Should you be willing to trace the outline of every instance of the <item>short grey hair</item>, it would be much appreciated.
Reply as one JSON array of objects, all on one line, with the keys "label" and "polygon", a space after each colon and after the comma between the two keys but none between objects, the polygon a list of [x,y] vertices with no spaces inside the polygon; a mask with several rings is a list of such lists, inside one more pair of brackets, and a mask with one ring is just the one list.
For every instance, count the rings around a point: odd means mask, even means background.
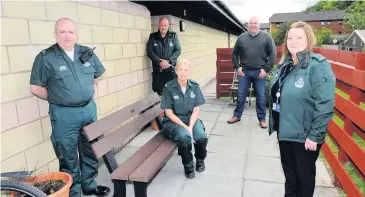
[{"label": "short grey hair", "polygon": [[55,23],[54,31],[56,34],[57,30],[57,27],[59,22],[65,20],[71,21],[75,26],[75,31],[76,29],[76,24],[72,19],[67,17],[65,17],[58,19]]}]

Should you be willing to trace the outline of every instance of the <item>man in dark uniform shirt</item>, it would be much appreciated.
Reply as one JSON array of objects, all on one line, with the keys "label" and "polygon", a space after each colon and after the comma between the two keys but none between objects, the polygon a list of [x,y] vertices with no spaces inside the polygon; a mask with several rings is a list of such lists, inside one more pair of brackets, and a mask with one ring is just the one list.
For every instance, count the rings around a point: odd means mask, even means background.
[{"label": "man in dark uniform shirt", "polygon": [[175,69],[176,63],[179,56],[181,52],[181,47],[176,33],[169,30],[169,21],[165,18],[161,18],[159,21],[158,30],[157,32],[151,33],[147,45],[147,53],[148,57],[152,60],[153,71],[152,76],[152,87],[153,91],[158,93],[161,97],[163,88],[166,82],[176,78]]},{"label": "man in dark uniform shirt", "polygon": [[70,197],[81,197],[81,188],[85,196],[86,195],[106,196],[110,191],[109,187],[99,186],[93,179],[98,170],[98,161],[93,152],[86,136],[82,131],[83,127],[97,120],[95,101],[93,101],[95,80],[101,76],[105,71],[103,66],[97,56],[94,53],[89,60],[83,64],[80,60],[80,55],[90,48],[76,44],[76,25],[70,18],[61,18],[56,22],[55,29],[55,35],[57,43],[44,50],[36,56],[31,73],[30,82],[30,89],[33,94],[40,98],[49,102],[49,111],[52,129],[51,139],[56,155],[59,160],[59,171],[68,173],[72,176],[73,182],[70,191]]}]

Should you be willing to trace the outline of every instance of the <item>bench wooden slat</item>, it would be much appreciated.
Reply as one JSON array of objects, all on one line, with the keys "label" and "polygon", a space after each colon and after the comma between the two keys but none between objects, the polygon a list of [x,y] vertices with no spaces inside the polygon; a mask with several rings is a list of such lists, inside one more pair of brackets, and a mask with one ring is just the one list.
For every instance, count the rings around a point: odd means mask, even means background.
[{"label": "bench wooden slat", "polygon": [[176,144],[172,140],[166,139],[157,149],[153,154],[152,154],[129,176],[129,180],[132,181],[143,182],[147,183],[166,162],[171,156],[176,148]]},{"label": "bench wooden slat", "polygon": [[125,121],[129,119],[129,118],[138,114],[142,111],[154,104],[160,101],[160,100],[159,96],[155,93],[147,96],[139,101],[136,102],[126,107],[95,122],[84,127],[83,129],[85,132],[87,136],[89,141],[93,140],[114,128],[118,126]]},{"label": "bench wooden slat", "polygon": [[126,161],[122,164],[111,174],[111,178],[117,180],[128,180],[129,175],[143,163],[163,142],[166,138],[160,133],[158,134],[157,134],[142,147],[136,152]]},{"label": "bench wooden slat", "polygon": [[140,132],[140,129],[156,117],[163,111],[160,107],[160,103],[146,112],[142,114],[136,118],[132,120],[107,136],[98,141],[93,144],[92,143],[92,148],[97,158],[99,158],[112,149],[112,148],[117,146],[121,144],[124,140],[128,138],[134,134]]}]

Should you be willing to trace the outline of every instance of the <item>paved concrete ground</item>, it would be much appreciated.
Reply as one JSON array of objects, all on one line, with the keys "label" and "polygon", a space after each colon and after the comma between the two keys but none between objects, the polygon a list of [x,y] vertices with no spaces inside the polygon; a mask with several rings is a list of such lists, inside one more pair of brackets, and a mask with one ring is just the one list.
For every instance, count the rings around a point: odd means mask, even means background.
[{"label": "paved concrete ground", "polygon": [[[231,125],[225,123],[232,115],[233,107],[228,107],[225,101],[215,99],[215,81],[204,88],[203,92],[206,98],[206,104],[202,106],[200,118],[204,121],[208,135],[209,135],[208,154],[206,161],[206,171],[202,173],[196,173],[196,178],[188,181],[183,174],[183,169],[180,158],[176,152],[148,188],[148,197],[189,197],[193,196],[200,197],[284,197],[284,175],[281,167],[279,150],[275,134],[268,136],[267,130],[261,129],[258,125],[255,109],[252,107],[245,111],[241,122]],[[317,173],[315,197],[339,197],[337,189],[332,185],[330,177],[322,161],[317,160]],[[132,142],[117,155],[118,162],[122,162],[132,155],[140,147],[156,134],[154,130],[148,129],[132,140]],[[110,178],[105,166],[102,166],[99,171],[99,175],[96,180],[101,184],[105,184],[113,188]],[[133,187],[130,183],[127,187],[127,196],[130,197],[134,196]]]}]

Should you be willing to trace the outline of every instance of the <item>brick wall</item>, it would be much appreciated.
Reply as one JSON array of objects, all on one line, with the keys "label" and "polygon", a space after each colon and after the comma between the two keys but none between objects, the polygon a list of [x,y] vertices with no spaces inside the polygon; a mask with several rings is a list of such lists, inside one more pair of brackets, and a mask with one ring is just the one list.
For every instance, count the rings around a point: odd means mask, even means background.
[{"label": "brick wall", "polygon": [[[182,49],[182,52],[179,58],[185,58],[189,59],[192,65],[192,74],[191,78],[197,81],[202,86],[204,85],[212,79],[215,78],[216,72],[216,48],[227,48],[229,42],[228,37],[228,33],[221,31],[199,24],[179,18],[174,16],[169,15],[165,17],[168,18],[170,25],[170,29],[178,34]],[[163,16],[152,16],[152,28],[154,32],[158,30],[157,26],[159,19]],[[180,28],[179,23],[181,19],[185,21],[186,28],[184,32],[180,32]],[[238,36],[231,35],[230,41],[232,48]]]},{"label": "brick wall", "polygon": [[79,36],[79,43],[90,47],[95,46],[96,53],[106,68],[106,72],[96,89],[95,98],[98,108],[98,118],[104,117],[129,103],[139,99],[150,92],[150,64],[146,54],[145,47],[151,28],[151,22],[150,13],[145,7],[129,2],[89,1],[91,2],[77,1],[2,1],[1,32],[1,141],[1,172],[20,170],[32,170],[37,169],[42,172],[58,171],[58,164],[50,140],[51,128],[48,113],[48,103],[37,98],[30,93],[29,88],[30,71],[35,57],[41,50],[55,43],[53,31],[55,21],[61,17],[70,17],[76,22]]}]

